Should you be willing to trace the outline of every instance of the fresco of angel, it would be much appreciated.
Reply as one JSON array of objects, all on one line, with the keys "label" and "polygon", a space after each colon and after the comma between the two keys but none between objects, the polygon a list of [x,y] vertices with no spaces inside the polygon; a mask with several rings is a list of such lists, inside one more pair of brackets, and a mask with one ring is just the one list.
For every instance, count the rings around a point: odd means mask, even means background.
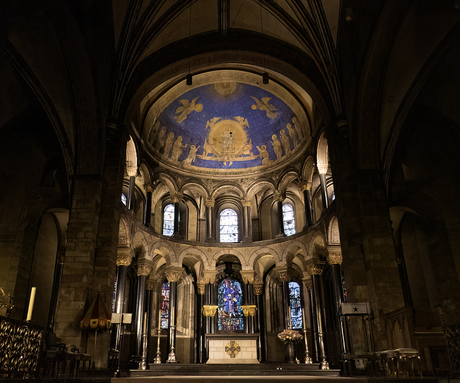
[{"label": "fresco of angel", "polygon": [[250,107],[254,110],[259,110],[264,111],[266,112],[266,116],[271,119],[275,119],[277,116],[277,109],[271,104],[269,102],[271,99],[271,97],[264,97],[260,100],[255,97],[251,96],[250,96],[255,102],[257,104],[255,104]]},{"label": "fresco of angel", "polygon": [[174,118],[178,123],[182,123],[192,111],[201,112],[203,109],[203,104],[196,104],[196,100],[200,97],[195,97],[190,103],[190,101],[186,99],[180,100],[181,106],[176,109]]}]

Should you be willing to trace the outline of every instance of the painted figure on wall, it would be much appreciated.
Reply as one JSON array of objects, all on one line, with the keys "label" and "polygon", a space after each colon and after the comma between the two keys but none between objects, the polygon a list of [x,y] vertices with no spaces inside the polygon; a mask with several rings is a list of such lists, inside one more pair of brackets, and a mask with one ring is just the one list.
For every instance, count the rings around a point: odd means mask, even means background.
[{"label": "painted figure on wall", "polygon": [[272,143],[273,149],[275,153],[277,159],[280,159],[282,156],[282,148],[281,143],[278,139],[275,133],[272,136]]},{"label": "painted figure on wall", "polygon": [[174,133],[172,132],[170,132],[166,141],[163,154],[167,157],[169,157],[169,154],[171,150],[173,144],[174,138]]},{"label": "painted figure on wall", "polygon": [[280,131],[282,144],[285,152],[285,154],[289,154],[291,152],[290,141],[289,137],[286,133],[284,129],[283,129]]},{"label": "painted figure on wall", "polygon": [[172,151],[171,159],[174,161],[178,161],[179,156],[182,154],[183,148],[186,148],[188,144],[182,145],[182,136],[179,136],[173,146]]},{"label": "painted figure on wall", "polygon": [[186,159],[181,162],[184,164],[190,165],[194,160],[195,160],[197,151],[200,147],[201,146],[196,147],[195,145],[192,145],[191,144],[189,153]]}]

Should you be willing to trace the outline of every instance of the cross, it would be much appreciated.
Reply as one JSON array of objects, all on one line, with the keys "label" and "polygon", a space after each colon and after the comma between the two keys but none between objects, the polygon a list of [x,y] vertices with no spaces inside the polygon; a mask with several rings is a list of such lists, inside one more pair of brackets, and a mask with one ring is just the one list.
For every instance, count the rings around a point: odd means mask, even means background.
[{"label": "cross", "polygon": [[234,341],[230,341],[225,347],[225,352],[230,355],[231,358],[235,358],[236,356],[240,351],[241,350],[239,345]]}]

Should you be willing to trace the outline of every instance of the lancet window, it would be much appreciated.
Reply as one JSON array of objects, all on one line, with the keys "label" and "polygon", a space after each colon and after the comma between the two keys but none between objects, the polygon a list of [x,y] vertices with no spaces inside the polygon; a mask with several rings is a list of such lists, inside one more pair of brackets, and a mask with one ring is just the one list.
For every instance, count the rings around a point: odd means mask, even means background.
[{"label": "lancet window", "polygon": [[174,220],[175,208],[174,204],[169,204],[164,207],[163,221],[163,235],[168,236],[172,236],[174,233]]},{"label": "lancet window", "polygon": [[219,284],[218,291],[218,331],[240,331],[244,330],[244,325],[242,305],[242,290],[239,282],[230,278],[226,278]]},{"label": "lancet window", "polygon": [[238,216],[235,210],[231,209],[224,209],[220,214],[220,242],[238,242]]},{"label": "lancet window", "polygon": [[290,310],[291,324],[293,329],[303,329],[303,319],[301,302],[300,287],[297,282],[289,282],[289,294]]},{"label": "lancet window", "polygon": [[284,233],[287,237],[296,233],[295,227],[295,223],[294,210],[292,205],[290,204],[283,204],[282,208]]},{"label": "lancet window", "polygon": [[160,328],[164,329],[168,329],[169,311],[169,306],[170,288],[169,283],[166,282],[162,284],[162,286],[160,300]]}]

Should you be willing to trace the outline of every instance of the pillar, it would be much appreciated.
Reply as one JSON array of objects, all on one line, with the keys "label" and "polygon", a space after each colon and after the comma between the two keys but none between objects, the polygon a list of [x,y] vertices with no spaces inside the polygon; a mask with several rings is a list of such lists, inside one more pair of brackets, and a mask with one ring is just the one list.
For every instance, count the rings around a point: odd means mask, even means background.
[{"label": "pillar", "polygon": [[263,282],[259,281],[255,281],[253,284],[253,290],[255,297],[255,301],[257,309],[256,308],[256,313],[255,324],[256,322],[255,333],[259,332],[258,345],[258,357],[260,362],[265,361],[266,359],[264,349],[265,351],[265,329],[263,303]]},{"label": "pillar", "polygon": [[311,188],[311,182],[302,182],[301,187],[301,188],[303,192],[304,199],[305,217],[305,229],[309,227],[313,224],[312,210],[311,203],[311,194],[310,196]]},{"label": "pillar", "polygon": [[145,189],[147,192],[145,204],[143,221],[144,226],[148,227],[150,226],[151,216],[151,211],[152,195],[153,189],[152,185],[145,185]]},{"label": "pillar", "polygon": [[244,305],[242,306],[245,324],[245,329],[246,333],[254,333],[255,327],[255,322],[256,306],[254,303],[253,287],[252,285],[254,281],[254,270],[242,270],[241,273],[244,285]]},{"label": "pillar", "polygon": [[[132,211],[134,203],[134,199],[135,181],[135,176],[137,169],[136,170],[136,171],[131,170],[131,174],[129,178],[129,186],[127,200],[127,208]],[[128,174],[130,173],[129,171]]]},{"label": "pillar", "polygon": [[327,260],[331,268],[332,274],[333,290],[334,310],[337,315],[335,318],[339,331],[341,354],[341,359],[343,359],[343,355],[351,351],[350,346],[346,319],[342,316],[338,316],[343,300],[342,273],[341,271],[342,255],[340,244],[335,246],[328,246],[328,251]]},{"label": "pillar", "polygon": [[218,300],[214,301],[214,288],[216,276],[216,270],[204,270],[202,282],[204,283],[205,290],[203,298],[204,300],[202,315],[204,316],[204,323],[203,346],[202,359],[205,364],[208,359],[208,346],[206,342],[205,335],[215,332],[215,326],[217,306],[217,301]]},{"label": "pillar", "polygon": [[[116,262],[117,268],[117,286],[115,302],[115,313],[120,314],[124,312],[124,301],[125,293],[127,282],[127,276],[128,268],[132,261],[133,255],[133,251],[129,248],[119,248],[117,252],[117,258]],[[115,349],[119,351],[119,356],[121,359],[122,324],[114,324],[115,328],[112,332],[112,341],[111,348]]]},{"label": "pillar", "polygon": [[195,334],[196,344],[196,352],[195,363],[205,363],[203,352],[205,348],[205,332],[203,316],[203,308],[205,296],[205,289],[206,283],[201,279],[197,284],[197,301],[196,330]]},{"label": "pillar", "polygon": [[289,284],[290,278],[287,266],[283,266],[281,267],[276,267],[275,270],[277,272],[279,281],[282,283],[283,309],[284,329],[292,329],[291,313],[290,309],[289,290]]},{"label": "pillar", "polygon": [[251,204],[249,200],[244,199],[242,200],[243,210],[243,237],[242,241],[245,242],[252,242],[251,220]]},{"label": "pillar", "polygon": [[276,205],[277,223],[277,233],[276,238],[285,237],[283,221],[282,202],[284,199],[283,195],[279,192],[275,192],[273,197]]},{"label": "pillar", "polygon": [[317,322],[318,345],[319,357],[320,361],[321,369],[329,369],[329,364],[326,359],[325,348],[325,342],[323,328],[324,330],[323,306],[321,296],[321,274],[323,270],[320,262],[318,261],[316,262],[314,261],[308,265],[307,269],[310,274],[312,278],[312,285],[314,302],[314,306],[316,314]]},{"label": "pillar", "polygon": [[169,318],[168,325],[169,329],[168,344],[169,353],[167,358],[166,363],[177,363],[175,352],[176,342],[176,323],[177,319],[176,316],[177,294],[177,284],[181,277],[184,270],[180,267],[173,267],[171,266],[166,269],[165,274],[170,286]]},{"label": "pillar", "polygon": [[52,290],[50,302],[49,315],[47,330],[48,333],[54,333],[54,329],[56,313],[56,310],[61,279],[65,253],[66,249],[65,246],[59,246],[57,250],[56,262],[55,267],[54,273]]},{"label": "pillar", "polygon": [[317,165],[320,181],[322,195],[322,199],[323,209],[325,210],[328,208],[329,204],[327,190],[326,176],[328,168],[328,163],[319,164],[319,162]]},{"label": "pillar", "polygon": [[135,311],[134,328],[134,337],[135,347],[134,349],[135,353],[132,358],[133,367],[139,367],[139,363],[141,362],[142,348],[142,339],[144,318],[145,308],[145,302],[146,282],[147,278],[151,271],[151,266],[145,263],[140,263],[142,264],[138,264],[137,271],[138,278],[137,287],[136,299],[134,313]]},{"label": "pillar", "polygon": [[215,237],[214,224],[214,207],[215,203],[214,199],[209,198],[205,200],[206,214],[206,242],[214,242],[216,241]]}]

